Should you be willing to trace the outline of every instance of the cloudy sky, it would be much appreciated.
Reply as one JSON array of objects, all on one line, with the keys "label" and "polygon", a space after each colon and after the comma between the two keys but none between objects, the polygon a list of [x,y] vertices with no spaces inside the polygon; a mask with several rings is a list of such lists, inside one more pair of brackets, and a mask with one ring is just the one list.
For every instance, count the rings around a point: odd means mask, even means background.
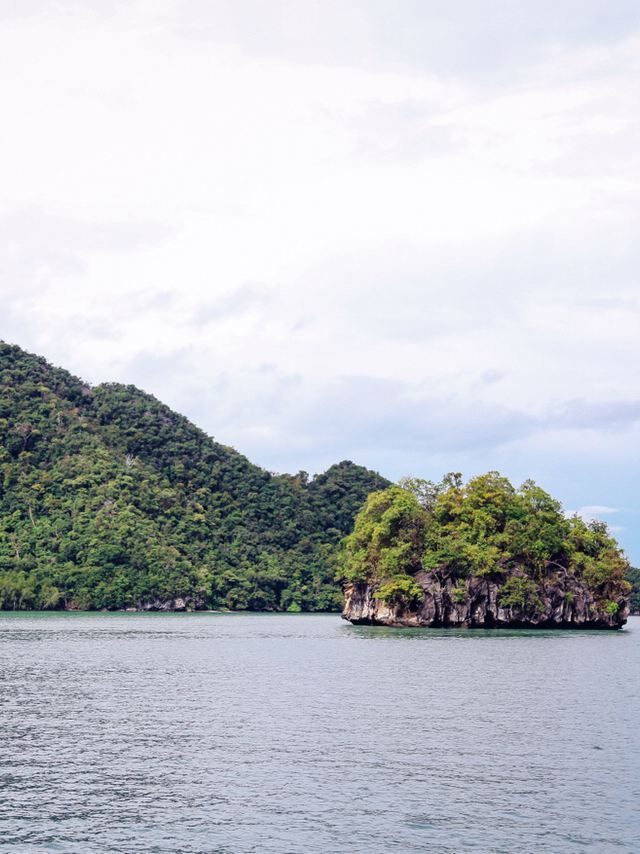
[{"label": "cloudy sky", "polygon": [[0,336],[94,381],[133,382],[188,415],[208,432],[270,470],[315,472],[346,457],[395,478],[408,473],[435,478],[452,469],[471,474],[497,468],[517,482],[532,476],[572,510],[607,520],[636,563],[640,561],[640,240],[640,4],[635,0],[91,0],[0,0]]}]

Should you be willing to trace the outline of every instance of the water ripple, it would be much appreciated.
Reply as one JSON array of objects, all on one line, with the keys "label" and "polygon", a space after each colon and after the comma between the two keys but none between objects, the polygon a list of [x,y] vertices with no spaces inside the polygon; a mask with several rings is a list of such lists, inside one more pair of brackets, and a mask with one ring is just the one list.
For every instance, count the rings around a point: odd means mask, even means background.
[{"label": "water ripple", "polygon": [[295,852],[404,852],[526,854],[540,851],[630,854],[637,851],[640,769],[639,702],[640,618],[632,618],[624,633],[401,630],[349,626],[333,615],[211,615],[2,615],[0,621],[0,850],[11,852],[207,854],[291,854]]}]

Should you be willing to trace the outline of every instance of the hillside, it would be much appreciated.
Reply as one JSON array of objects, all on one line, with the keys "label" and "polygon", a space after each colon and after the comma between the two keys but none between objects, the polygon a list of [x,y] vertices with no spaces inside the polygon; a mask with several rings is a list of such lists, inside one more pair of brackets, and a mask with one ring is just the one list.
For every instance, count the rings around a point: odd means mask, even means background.
[{"label": "hillside", "polygon": [[346,588],[345,618],[355,623],[419,626],[621,628],[629,614],[630,566],[604,523],[597,521],[586,523],[576,515],[567,519],[559,503],[530,480],[517,489],[495,471],[464,482],[458,474],[449,475],[439,484],[413,479],[370,495],[343,547],[342,564]]},{"label": "hillside", "polygon": [[340,608],[341,594],[335,579],[335,550],[369,493],[390,485],[382,476],[345,460],[310,481],[305,473],[276,476],[256,466],[233,449],[216,442],[182,416],[135,387],[110,384],[94,387],[16,346],[0,343],[0,608],[140,608],[217,607],[264,610],[323,610]]}]

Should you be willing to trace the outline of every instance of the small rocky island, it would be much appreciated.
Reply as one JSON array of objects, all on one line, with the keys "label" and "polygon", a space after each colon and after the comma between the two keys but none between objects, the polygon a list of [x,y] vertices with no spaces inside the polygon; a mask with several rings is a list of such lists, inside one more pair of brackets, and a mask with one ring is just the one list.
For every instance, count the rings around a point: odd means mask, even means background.
[{"label": "small rocky island", "polygon": [[567,519],[559,503],[530,480],[517,489],[494,471],[463,484],[460,475],[449,475],[439,484],[412,478],[370,496],[343,548],[344,618],[355,624],[420,627],[620,629],[625,624],[629,611],[628,562],[602,521],[586,522],[576,516]]}]

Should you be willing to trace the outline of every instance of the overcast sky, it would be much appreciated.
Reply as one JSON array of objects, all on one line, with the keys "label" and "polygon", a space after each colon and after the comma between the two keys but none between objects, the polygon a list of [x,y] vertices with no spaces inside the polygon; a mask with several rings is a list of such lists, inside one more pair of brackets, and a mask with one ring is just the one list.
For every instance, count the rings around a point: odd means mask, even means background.
[{"label": "overcast sky", "polygon": [[346,457],[393,478],[409,473],[435,478],[452,469],[470,475],[495,468],[519,482],[531,476],[573,510],[607,520],[636,563],[640,562],[640,196],[640,4],[633,0],[99,0],[0,0],[0,335],[90,380],[135,383],[186,414],[209,433],[271,470],[316,472]]}]

